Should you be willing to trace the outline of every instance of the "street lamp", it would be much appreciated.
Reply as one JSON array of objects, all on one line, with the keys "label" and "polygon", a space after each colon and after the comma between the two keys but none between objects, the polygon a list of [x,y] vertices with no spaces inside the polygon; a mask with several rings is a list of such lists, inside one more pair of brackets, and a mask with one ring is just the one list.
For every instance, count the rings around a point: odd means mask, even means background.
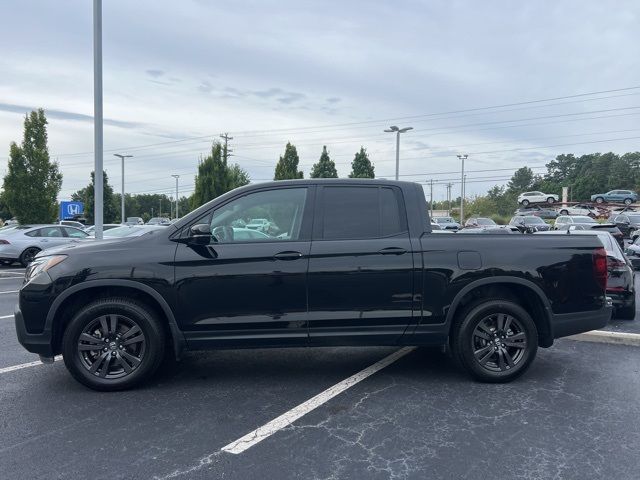
[{"label": "street lamp", "polygon": [[179,217],[179,203],[178,184],[178,180],[180,176],[180,175],[175,174],[171,175],[176,179],[176,191],[175,218],[178,219]]},{"label": "street lamp", "polygon": [[464,204],[465,186],[464,163],[468,156],[467,154],[462,155],[458,153],[457,158],[461,160],[461,166],[462,164],[461,173],[461,189],[460,212],[460,224],[463,225],[464,213],[464,207],[463,202]]},{"label": "street lamp", "polygon": [[413,129],[413,127],[400,128],[396,126],[390,126],[389,128],[384,130],[384,132],[396,132],[396,162],[395,181],[399,180],[399,154],[400,138],[400,134],[408,131]]},{"label": "street lamp", "polygon": [[125,176],[124,163],[124,159],[134,157],[132,155],[113,154],[117,157],[121,159],[122,180],[121,189],[121,221],[124,225],[125,221]]}]

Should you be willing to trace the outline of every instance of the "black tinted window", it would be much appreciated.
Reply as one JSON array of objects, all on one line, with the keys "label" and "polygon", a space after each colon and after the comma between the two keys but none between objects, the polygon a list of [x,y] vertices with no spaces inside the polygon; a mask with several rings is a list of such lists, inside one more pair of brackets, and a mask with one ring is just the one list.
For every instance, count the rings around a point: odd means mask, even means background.
[{"label": "black tinted window", "polygon": [[396,234],[406,230],[406,223],[395,191],[390,188],[366,187],[325,187],[323,195],[323,239],[351,239],[374,238]]}]

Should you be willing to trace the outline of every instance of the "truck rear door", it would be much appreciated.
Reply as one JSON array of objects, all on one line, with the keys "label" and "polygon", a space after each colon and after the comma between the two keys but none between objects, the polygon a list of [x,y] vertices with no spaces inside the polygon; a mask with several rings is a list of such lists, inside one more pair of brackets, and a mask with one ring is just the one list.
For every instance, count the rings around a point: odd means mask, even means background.
[{"label": "truck rear door", "polygon": [[414,286],[413,277],[414,266],[405,208],[401,190],[395,186],[351,185],[319,186],[315,212],[308,278],[309,333],[311,345],[369,343],[388,344],[397,342],[412,319]]}]

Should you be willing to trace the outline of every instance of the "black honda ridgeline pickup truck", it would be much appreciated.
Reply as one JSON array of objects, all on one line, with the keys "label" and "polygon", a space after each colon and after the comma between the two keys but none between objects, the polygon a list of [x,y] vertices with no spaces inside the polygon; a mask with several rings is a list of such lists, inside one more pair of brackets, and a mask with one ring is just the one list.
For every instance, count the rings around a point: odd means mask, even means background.
[{"label": "black honda ridgeline pickup truck", "polygon": [[251,185],[233,190],[201,207],[165,229],[121,241],[89,241],[40,253],[28,268],[14,317],[20,344],[49,363],[60,352],[69,371],[80,383],[97,390],[115,390],[133,387],[156,373],[165,355],[179,356],[184,350],[316,346],[420,345],[448,347],[454,358],[476,380],[504,383],[521,375],[533,361],[538,347],[550,347],[556,338],[603,327],[613,312],[605,293],[607,274],[606,253],[596,236],[537,236],[432,234],[422,187],[411,182],[355,180],[296,180]]}]

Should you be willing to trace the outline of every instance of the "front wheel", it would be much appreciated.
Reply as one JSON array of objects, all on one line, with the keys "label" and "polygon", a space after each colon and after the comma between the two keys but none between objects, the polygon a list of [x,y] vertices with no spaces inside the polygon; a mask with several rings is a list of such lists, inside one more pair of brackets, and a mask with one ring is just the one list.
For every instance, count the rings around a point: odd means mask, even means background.
[{"label": "front wheel", "polygon": [[552,204],[555,202],[555,198],[551,197],[550,196],[547,200],[547,203]]},{"label": "front wheel", "polygon": [[560,211],[560,214],[563,215],[568,215],[569,211],[568,213],[568,210],[564,209]]},{"label": "front wheel", "polygon": [[530,202],[528,201],[530,200],[524,199],[523,199],[521,203],[524,207],[528,206]]},{"label": "front wheel", "polygon": [[133,387],[150,378],[160,366],[164,356],[165,337],[163,328],[155,313],[145,304],[123,298],[108,298],[98,300],[81,309],[70,322],[63,335],[62,353],[66,367],[75,379],[86,386],[95,390],[104,391],[122,390]]},{"label": "front wheel", "polygon": [[633,202],[634,201],[630,198],[628,198],[624,200],[624,204],[627,205],[627,206],[632,204]]},{"label": "front wheel", "polygon": [[454,356],[470,375],[477,380],[484,382],[499,383],[511,381],[524,373],[536,356],[538,344],[538,335],[535,323],[529,314],[519,305],[509,300],[497,299],[473,304],[465,309],[458,317],[454,326],[452,337],[452,349]]},{"label": "front wheel", "polygon": [[27,267],[34,259],[35,257],[41,250],[36,247],[29,247],[23,251],[19,258],[19,261],[23,267]]},{"label": "front wheel", "polygon": [[604,202],[604,198],[602,197],[597,197],[595,200],[596,203],[601,204]]}]

